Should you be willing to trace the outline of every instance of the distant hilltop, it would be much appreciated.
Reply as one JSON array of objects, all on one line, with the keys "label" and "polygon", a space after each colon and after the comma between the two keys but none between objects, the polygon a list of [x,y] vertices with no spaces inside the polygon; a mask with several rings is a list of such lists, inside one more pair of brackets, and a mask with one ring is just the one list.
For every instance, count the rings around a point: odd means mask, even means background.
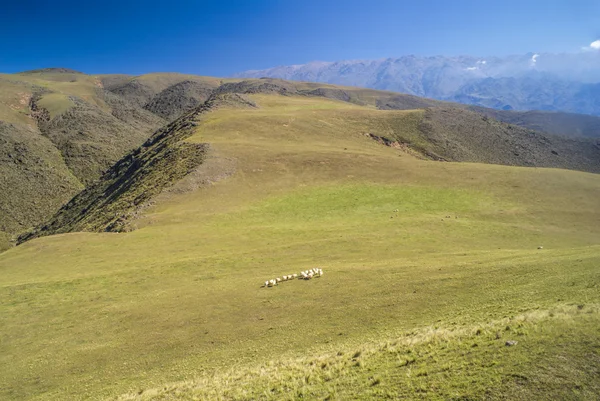
[{"label": "distant hilltop", "polygon": [[331,62],[313,62],[238,73],[234,77],[255,78],[265,77],[301,81],[326,83],[395,91],[430,98],[504,110],[531,110],[560,111],[596,115],[600,114],[600,50],[569,54],[544,54],[530,53],[522,55],[500,57],[444,56],[422,57],[412,55],[400,57],[375,60],[355,60]]},{"label": "distant hilltop", "polygon": [[53,67],[51,68],[45,68],[32,70],[24,71],[23,70],[22,74],[48,73],[54,73],[75,74],[84,74],[84,73],[73,69],[60,67]]}]

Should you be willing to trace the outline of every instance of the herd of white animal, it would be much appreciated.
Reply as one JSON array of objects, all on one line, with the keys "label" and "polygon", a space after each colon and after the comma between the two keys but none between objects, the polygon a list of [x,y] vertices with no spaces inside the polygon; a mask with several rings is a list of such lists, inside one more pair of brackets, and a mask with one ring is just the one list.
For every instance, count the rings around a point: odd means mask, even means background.
[{"label": "herd of white animal", "polygon": [[321,277],[323,274],[323,270],[320,268],[314,268],[307,271],[302,271],[299,275],[297,274],[285,275],[281,277],[277,277],[277,278],[265,281],[264,287],[272,287],[277,285],[281,282],[297,279],[308,280]]}]

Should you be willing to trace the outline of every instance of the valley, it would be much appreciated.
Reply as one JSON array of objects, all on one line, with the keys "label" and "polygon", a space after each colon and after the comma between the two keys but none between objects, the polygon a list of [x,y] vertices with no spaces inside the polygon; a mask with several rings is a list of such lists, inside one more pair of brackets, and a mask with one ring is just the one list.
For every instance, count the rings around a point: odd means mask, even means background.
[{"label": "valley", "polygon": [[[599,305],[600,226],[598,158],[594,140],[556,137],[503,123],[459,107],[386,92],[261,80],[223,82],[207,99],[215,106],[203,109],[201,97],[196,108],[149,136],[76,197],[42,223],[23,243],[0,254],[0,317],[3,323],[0,346],[0,397],[7,399],[153,399],[364,399],[398,397],[417,399],[591,399],[600,395],[596,374],[600,368]],[[319,279],[289,281],[273,288],[260,288],[266,279],[319,266],[326,274]],[[386,110],[376,108],[382,99],[422,105]],[[141,196],[150,185],[164,179],[166,184],[149,198]],[[365,134],[388,138],[405,146],[387,147]],[[184,148],[202,159],[171,158]],[[124,214],[123,226],[111,231],[111,218]],[[511,152],[516,145],[522,149],[518,157]]]}]

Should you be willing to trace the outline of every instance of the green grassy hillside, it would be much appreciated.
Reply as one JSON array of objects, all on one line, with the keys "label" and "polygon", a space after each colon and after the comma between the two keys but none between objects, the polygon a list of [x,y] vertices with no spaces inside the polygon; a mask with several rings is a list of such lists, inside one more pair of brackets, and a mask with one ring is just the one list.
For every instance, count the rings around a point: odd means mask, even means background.
[{"label": "green grassy hillside", "polygon": [[[387,111],[376,110],[367,103],[369,99],[361,92],[337,102],[356,105],[352,111],[333,124],[350,132],[359,132],[363,135],[423,159],[478,162],[541,167],[561,167],[600,173],[600,149],[588,140],[553,137],[505,124],[473,112],[461,109],[434,106],[425,110]],[[316,95],[313,90],[287,82],[274,80],[252,80],[222,84],[205,104],[157,132],[151,140],[119,162],[100,179],[72,200],[45,224],[19,238],[19,243],[38,236],[77,231],[121,231],[130,229],[128,221],[155,196],[181,178],[203,161],[205,156],[189,158],[187,150],[181,154],[175,145],[190,136],[194,119],[218,106],[224,96],[246,106],[253,102],[242,99],[238,93],[282,95],[290,98],[285,101],[291,105],[305,98],[308,104],[319,105],[319,97],[326,95],[336,97],[338,93],[329,89]],[[239,129],[247,129],[246,113],[240,113],[245,118]]]},{"label": "green grassy hillside", "polygon": [[[458,161],[474,161],[518,165],[568,168],[595,172],[599,170],[598,155],[600,148],[593,140],[577,139],[567,141],[517,129],[502,127],[492,122],[483,123],[478,114],[465,111],[462,106],[389,92],[311,83],[295,83],[269,79],[245,80],[209,78],[183,74],[161,73],[138,76],[118,75],[89,76],[79,72],[63,68],[50,68],[9,75],[0,74],[0,121],[5,122],[4,131],[10,130],[13,138],[20,129],[34,130],[41,138],[38,145],[47,146],[34,169],[17,170],[11,163],[3,167],[19,190],[6,192],[0,198],[0,219],[5,221],[7,238],[42,222],[83,186],[89,186],[124,155],[137,147],[161,126],[198,107],[214,93],[273,93],[334,99],[373,109],[394,110],[430,110],[420,117],[419,135],[410,135],[410,141],[398,136],[400,147],[412,147],[429,157]],[[60,179],[67,184],[57,186],[51,197],[45,197],[44,206],[20,202],[18,197],[26,193],[33,200],[49,194],[30,182],[46,182],[40,186],[51,185],[57,172],[65,173]],[[580,118],[563,120],[554,131],[561,132],[579,128]],[[57,163],[52,157],[58,151],[62,159],[61,167],[56,171],[43,168]],[[18,157],[24,160],[36,149],[18,148]],[[393,124],[410,125],[417,121],[418,115],[411,116]],[[467,137],[474,131],[481,139],[474,142]],[[8,158],[7,148],[0,148],[1,156]],[[526,125],[528,120],[513,119],[516,123]],[[388,133],[406,129],[392,126]],[[21,216],[18,224],[14,224],[15,216]],[[21,141],[23,147],[32,141]],[[446,118],[448,110],[453,118]]]},{"label": "green grassy hillside", "polygon": [[[158,196],[132,223],[139,229],[125,233],[70,233],[35,239],[0,254],[0,399],[63,399],[358,399],[389,398],[430,399],[592,399],[600,397],[597,375],[600,365],[599,307],[600,215],[596,202],[600,194],[600,175],[569,170],[431,161],[424,152],[433,144],[420,129],[424,111],[385,111],[327,98],[256,93],[248,95],[257,108],[220,107],[197,116],[178,144],[210,144],[210,151],[197,170]],[[326,275],[309,281],[298,280],[263,289],[264,280],[321,266]],[[388,147],[364,134],[411,140],[411,146]]]}]

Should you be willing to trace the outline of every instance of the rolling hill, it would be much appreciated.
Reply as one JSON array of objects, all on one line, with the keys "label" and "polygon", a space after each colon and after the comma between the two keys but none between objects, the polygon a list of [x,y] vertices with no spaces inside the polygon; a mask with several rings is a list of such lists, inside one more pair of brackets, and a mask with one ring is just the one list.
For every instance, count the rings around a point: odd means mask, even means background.
[{"label": "rolling hill", "polygon": [[0,159],[10,161],[1,165],[4,190],[0,196],[0,229],[6,237],[30,228],[46,219],[64,203],[88,184],[96,179],[127,152],[139,146],[155,130],[166,123],[163,119],[147,111],[134,106],[104,89],[97,78],[67,69],[46,69],[14,74],[0,74],[0,121],[2,121]]},{"label": "rolling hill", "polygon": [[[82,189],[95,181],[112,165],[130,151],[138,147],[154,132],[183,113],[203,103],[219,80],[176,74],[153,74],[141,77],[121,75],[91,76],[66,68],[48,68],[15,74],[0,74],[0,154],[3,192],[0,196],[0,249],[6,249],[12,236],[40,224]],[[141,95],[136,93],[132,88],[141,88]]]},{"label": "rolling hill", "polygon": [[[385,135],[362,132],[368,137],[386,145],[405,150],[420,158],[445,161],[490,163],[520,166],[565,168],[600,173],[600,147],[593,140],[553,136],[502,123],[475,112],[424,100],[418,103],[411,97],[376,93],[379,97],[371,98],[372,93],[368,91],[334,88],[316,88],[311,84],[296,84],[284,81],[264,79],[225,83],[217,88],[205,103],[157,132],[142,146],[126,156],[105,173],[103,177],[76,196],[51,219],[33,231],[20,236],[19,243],[41,235],[80,231],[128,231],[129,220],[154,197],[195,169],[203,161],[206,147],[190,148],[177,145],[190,136],[196,117],[218,107],[225,99],[250,106],[251,101],[241,99],[240,95],[265,93],[296,97],[321,97],[363,106],[387,104],[387,108],[409,109],[399,113],[388,110],[374,114],[377,128],[384,130]],[[410,109],[418,105],[433,106],[426,109]]]},{"label": "rolling hill", "polygon": [[[173,73],[157,73],[138,76],[114,75],[104,75],[98,76],[105,88],[139,107],[147,108],[154,112],[166,116],[179,114],[201,104],[207,98],[209,93],[220,85],[221,79]],[[176,109],[179,102],[185,102],[178,106],[186,109]]]},{"label": "rolling hill", "polygon": [[[15,158],[33,165],[23,168],[12,162],[4,165],[6,186],[17,190],[4,192],[2,206],[3,249],[8,245],[7,238],[30,229],[43,222],[83,187],[92,186],[98,190],[106,181],[95,182],[105,173],[110,175],[109,167],[125,154],[138,146],[162,125],[200,107],[213,94],[236,93],[271,93],[332,99],[370,108],[385,110],[420,110],[409,116],[382,119],[382,123],[390,125],[384,140],[397,146],[413,149],[423,157],[452,161],[465,161],[527,166],[568,168],[594,172],[598,171],[597,143],[593,139],[575,138],[567,139],[499,123],[495,119],[514,122],[526,127],[548,129],[561,134],[572,129],[578,134],[593,135],[595,117],[551,113],[550,117],[539,119],[540,113],[503,112],[480,108],[469,111],[460,105],[395,93],[348,87],[267,79],[251,80],[223,80],[179,74],[151,74],[143,76],[109,75],[93,77],[66,69],[46,69],[3,77],[2,85],[6,88],[3,115],[3,132],[11,131],[11,141],[18,136],[15,130],[24,129],[36,131],[38,136],[20,142],[19,147],[5,147],[6,158]],[[68,232],[52,223],[41,226],[55,227],[51,231],[38,226],[37,232]],[[44,153],[29,148],[36,138],[43,138],[36,145],[46,146]],[[134,207],[114,212],[127,216],[143,202],[134,202]],[[94,230],[106,229],[111,224],[91,224]],[[28,161],[36,151],[41,157]],[[60,159],[51,159],[58,152]]]},{"label": "rolling hill", "polygon": [[[600,368],[599,219],[600,174],[542,166],[579,161],[578,170],[594,168],[591,142],[531,132],[452,105],[409,110],[379,110],[375,91],[266,80],[223,83],[206,102],[155,132],[142,146],[129,153],[64,207],[25,243],[0,254],[0,398],[50,400],[63,399],[156,400],[185,399],[372,399],[376,398],[529,400],[534,399],[595,399],[600,393],[596,375]],[[320,279],[286,281],[273,288],[261,288],[265,280],[319,266],[326,272]],[[524,164],[529,159],[537,168],[505,164]],[[398,105],[403,98],[389,93]]]},{"label": "rolling hill", "polygon": [[89,186],[67,203],[51,221],[36,232],[25,234],[19,241],[25,241],[41,234],[45,235],[76,231],[113,231],[118,232],[127,231],[129,220],[136,216],[137,212],[164,190],[194,171],[206,158],[207,148],[206,144],[187,144],[184,140],[193,134],[193,130],[196,125],[195,118],[223,105],[252,107],[253,103],[237,95],[215,95],[199,108],[185,115],[158,131],[139,148],[129,154],[109,169],[101,179]]}]

